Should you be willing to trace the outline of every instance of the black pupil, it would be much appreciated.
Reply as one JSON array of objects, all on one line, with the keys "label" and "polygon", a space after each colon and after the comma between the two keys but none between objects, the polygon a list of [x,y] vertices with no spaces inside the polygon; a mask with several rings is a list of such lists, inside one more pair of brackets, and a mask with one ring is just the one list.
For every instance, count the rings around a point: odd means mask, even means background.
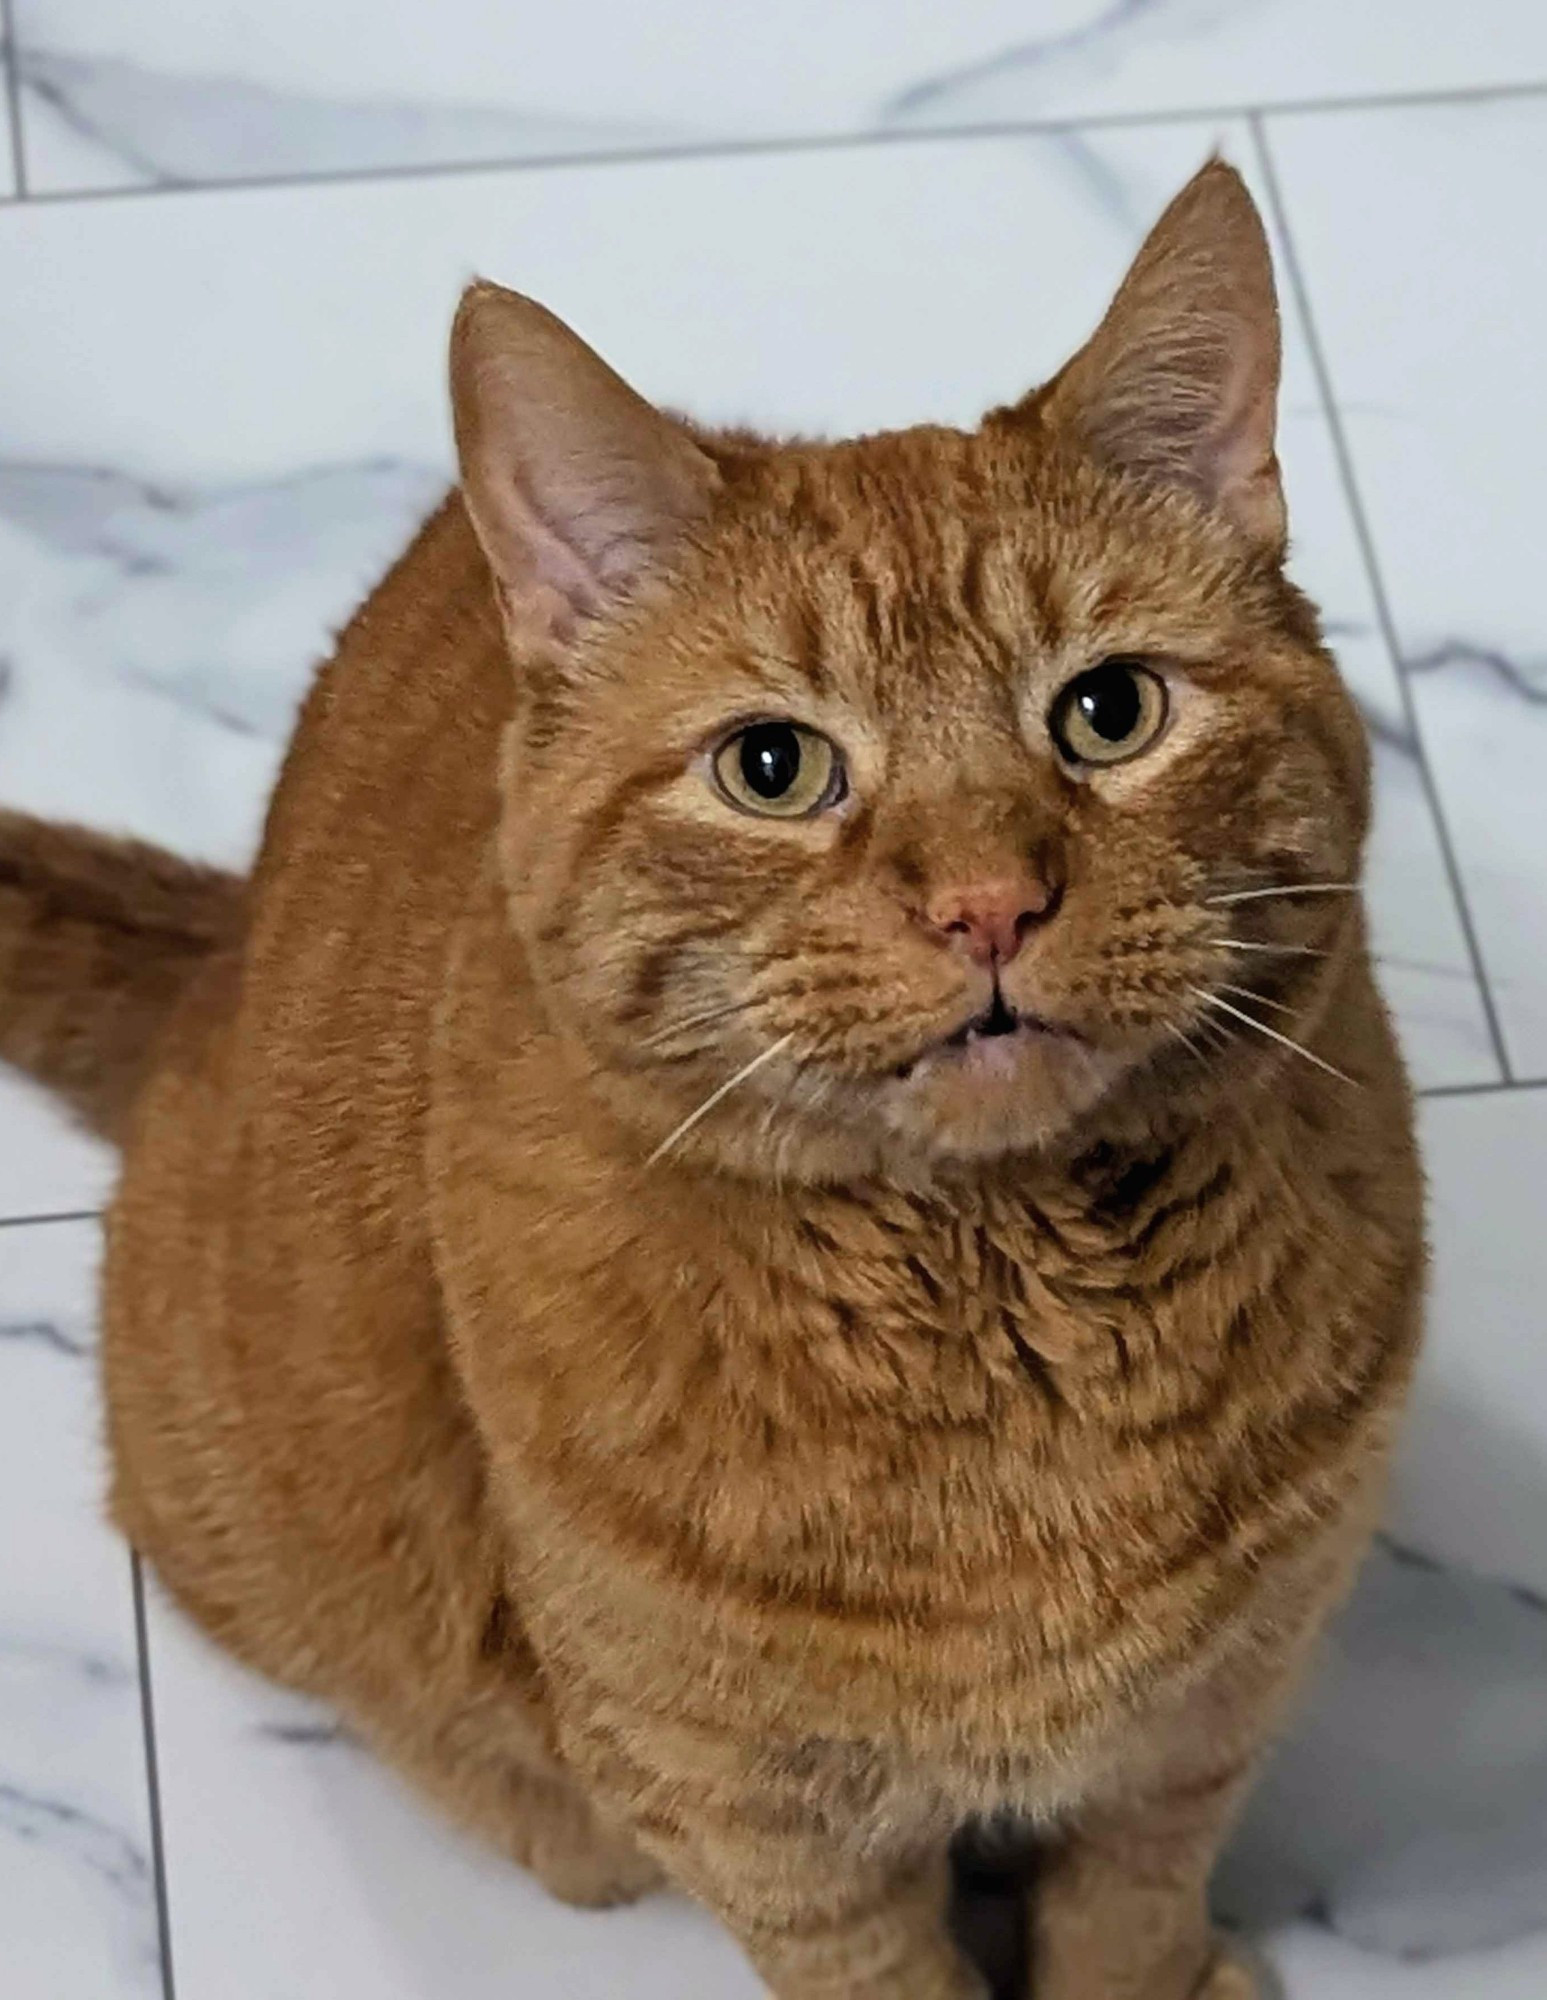
[{"label": "black pupil", "polygon": [[798,733],[788,725],[772,723],[751,727],[742,735],[740,751],[741,773],[750,791],[762,799],[776,800],[784,796],[795,783],[801,765],[801,748]]},{"label": "black pupil", "polygon": [[1103,665],[1082,676],[1074,687],[1075,699],[1082,716],[1093,732],[1106,742],[1120,743],[1132,734],[1140,722],[1142,710],[1141,690],[1135,670],[1124,664],[1114,662]]}]

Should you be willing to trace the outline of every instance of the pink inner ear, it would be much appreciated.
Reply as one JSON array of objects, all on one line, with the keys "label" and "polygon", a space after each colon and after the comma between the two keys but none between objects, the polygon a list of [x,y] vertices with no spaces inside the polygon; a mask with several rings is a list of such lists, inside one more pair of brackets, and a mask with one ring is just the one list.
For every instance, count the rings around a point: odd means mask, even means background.
[{"label": "pink inner ear", "polygon": [[1237,173],[1214,160],[1175,199],[1152,231],[1096,333],[1035,402],[1045,420],[1078,432],[1097,455],[1142,477],[1188,488],[1263,546],[1282,549],[1286,525],[1274,446],[1279,365],[1279,324],[1269,251],[1258,213]]},{"label": "pink inner ear", "polygon": [[653,408],[559,320],[529,299],[480,284],[465,295],[452,335],[452,392],[464,497],[498,584],[511,635],[525,643],[568,639],[576,626],[622,600],[706,511],[718,483],[718,471],[682,426]]},{"label": "pink inner ear", "polygon": [[501,562],[494,566],[508,615],[519,607],[526,622],[548,627],[555,637],[568,638],[577,622],[596,614],[606,597],[600,579],[584,554],[590,540],[577,520],[574,539],[568,542],[541,517],[523,494],[514,468],[497,464],[489,469],[490,489],[505,488],[500,512]]}]

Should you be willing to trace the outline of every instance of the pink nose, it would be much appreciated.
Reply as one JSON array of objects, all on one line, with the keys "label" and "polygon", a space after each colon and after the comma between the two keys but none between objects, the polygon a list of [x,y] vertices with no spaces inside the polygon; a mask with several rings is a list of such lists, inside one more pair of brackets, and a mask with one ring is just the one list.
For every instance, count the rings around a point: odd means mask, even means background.
[{"label": "pink nose", "polygon": [[920,915],[927,927],[957,944],[973,962],[985,967],[1006,964],[1016,956],[1029,931],[1052,914],[1060,898],[1058,889],[1030,873],[985,879],[967,885],[944,888],[931,897]]}]

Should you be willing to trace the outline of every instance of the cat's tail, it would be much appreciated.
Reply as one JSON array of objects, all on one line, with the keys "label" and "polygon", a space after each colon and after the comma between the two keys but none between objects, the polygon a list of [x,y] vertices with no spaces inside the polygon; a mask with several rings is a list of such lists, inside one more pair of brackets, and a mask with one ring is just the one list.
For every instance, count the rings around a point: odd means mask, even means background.
[{"label": "cat's tail", "polygon": [[238,877],[187,862],[149,846],[0,810],[0,1060],[28,1072],[63,1097],[93,1130],[117,1138],[140,1083],[155,1038],[200,963],[239,930],[244,886]]}]

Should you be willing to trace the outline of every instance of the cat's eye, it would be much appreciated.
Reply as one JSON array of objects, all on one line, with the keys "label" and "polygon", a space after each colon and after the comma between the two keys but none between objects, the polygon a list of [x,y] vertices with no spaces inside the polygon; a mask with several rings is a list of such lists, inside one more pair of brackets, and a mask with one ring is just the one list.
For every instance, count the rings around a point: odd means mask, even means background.
[{"label": "cat's eye", "polygon": [[1072,762],[1089,765],[1113,765],[1137,755],[1157,739],[1167,719],[1168,701],[1165,683],[1143,660],[1115,655],[1076,677],[1058,693],[1049,716],[1049,728],[1058,750]]},{"label": "cat's eye", "polygon": [[786,720],[757,721],[738,730],[722,744],[713,757],[714,776],[721,792],[736,807],[750,814],[791,819],[811,816],[838,802],[845,790],[844,766],[838,750],[824,735]]}]

